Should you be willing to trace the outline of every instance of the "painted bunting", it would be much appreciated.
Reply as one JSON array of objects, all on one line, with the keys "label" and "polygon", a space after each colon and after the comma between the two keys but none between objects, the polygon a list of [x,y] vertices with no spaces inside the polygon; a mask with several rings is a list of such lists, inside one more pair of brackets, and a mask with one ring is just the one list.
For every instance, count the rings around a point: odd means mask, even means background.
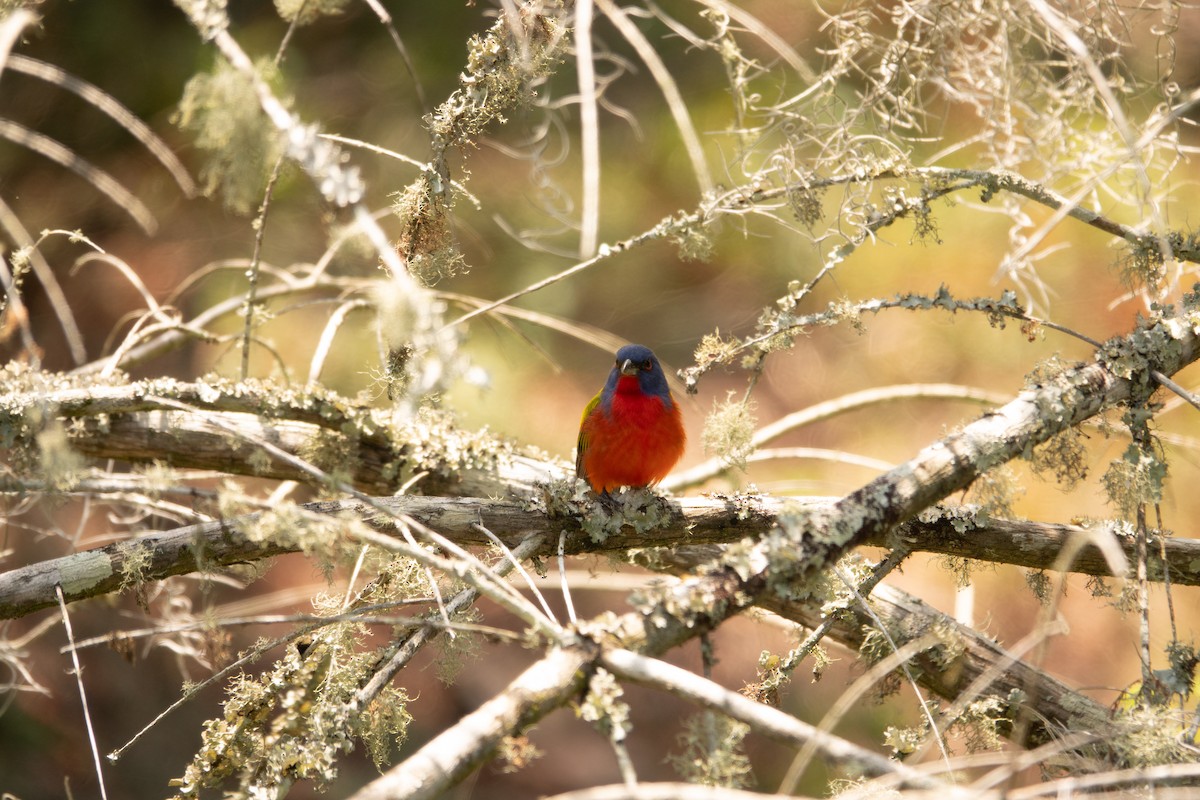
[{"label": "painted bunting", "polygon": [[682,456],[686,441],[680,408],[670,392],[666,377],[658,360],[650,349],[641,345],[629,344],[618,350],[613,368],[603,388],[587,406],[582,415],[576,458],[576,475],[587,481],[595,492],[605,494],[622,486],[641,488],[656,483],[665,477]]}]

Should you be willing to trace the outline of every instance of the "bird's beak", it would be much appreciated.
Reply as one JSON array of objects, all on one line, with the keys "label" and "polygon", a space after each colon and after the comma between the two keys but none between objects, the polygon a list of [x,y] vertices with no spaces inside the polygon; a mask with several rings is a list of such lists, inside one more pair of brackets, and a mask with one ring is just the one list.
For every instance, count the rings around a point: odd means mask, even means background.
[{"label": "bird's beak", "polygon": [[621,365],[620,370],[621,374],[625,376],[635,376],[638,374],[639,370],[638,366],[628,359]]}]

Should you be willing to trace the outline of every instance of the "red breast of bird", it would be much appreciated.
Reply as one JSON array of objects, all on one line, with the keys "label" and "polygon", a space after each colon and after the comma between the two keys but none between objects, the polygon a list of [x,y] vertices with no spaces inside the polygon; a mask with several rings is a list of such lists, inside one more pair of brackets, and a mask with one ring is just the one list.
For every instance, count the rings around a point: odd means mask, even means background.
[{"label": "red breast of bird", "polygon": [[581,422],[576,462],[577,476],[585,479],[595,492],[608,492],[622,486],[643,487],[655,484],[668,474],[683,455],[686,439],[680,408],[671,393],[661,366],[651,350],[641,345],[627,345],[618,351],[614,366],[604,387],[585,409]]}]

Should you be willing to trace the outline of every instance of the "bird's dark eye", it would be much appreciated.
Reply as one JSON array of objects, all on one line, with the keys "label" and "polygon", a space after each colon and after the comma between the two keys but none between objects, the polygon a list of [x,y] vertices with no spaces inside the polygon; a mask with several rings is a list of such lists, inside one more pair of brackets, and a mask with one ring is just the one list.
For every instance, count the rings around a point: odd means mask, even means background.
[{"label": "bird's dark eye", "polygon": [[642,371],[647,371],[651,370],[652,366],[652,362],[648,360],[640,364]]}]

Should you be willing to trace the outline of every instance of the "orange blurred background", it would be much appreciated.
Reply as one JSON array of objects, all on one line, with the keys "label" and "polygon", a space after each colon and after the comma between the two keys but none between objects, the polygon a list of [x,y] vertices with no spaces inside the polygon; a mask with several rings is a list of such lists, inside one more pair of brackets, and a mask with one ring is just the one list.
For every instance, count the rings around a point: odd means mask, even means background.
[{"label": "orange blurred background", "polygon": [[[117,125],[60,88],[7,71],[0,82],[0,114],[53,138],[119,179],[155,212],[160,230],[149,236],[81,179],[11,143],[0,143],[0,195],[35,238],[42,229],[76,229],[131,266],[159,301],[208,263],[251,255],[251,220],[228,214],[217,200],[185,198],[164,170]],[[699,339],[714,330],[743,336],[792,281],[812,278],[829,248],[764,218],[725,219],[709,261],[686,261],[664,240],[642,245],[516,303],[523,308],[591,325],[653,348],[670,370],[688,366]],[[841,327],[812,329],[791,351],[772,355],[753,393],[759,423],[848,392],[903,383],[956,383],[1014,395],[1033,366],[1056,353],[1068,361],[1092,358],[1087,344],[1049,330],[1028,341],[1016,323],[997,330],[977,315],[892,311],[864,319],[864,333]],[[544,170],[510,156],[545,120],[536,109],[523,111],[456,160],[483,210],[460,198],[455,209],[455,235],[471,271],[438,284],[437,289],[493,300],[573,265],[576,256],[532,250],[504,231],[556,227],[545,207],[572,201],[566,215],[577,218],[580,191],[577,113],[569,107],[548,145]],[[42,5],[43,23],[16,49],[99,85],[149,123],[197,174],[202,158],[170,120],[185,82],[214,58],[179,12],[165,4],[114,1]],[[442,399],[466,429],[484,428],[569,461],[583,408],[607,375],[612,353],[537,325],[475,320],[461,345],[488,377],[484,386],[459,383]],[[365,6],[351,5],[343,15],[297,31],[281,69],[296,111],[325,129],[423,159],[430,153],[413,84],[392,44]],[[860,248],[806,301],[805,313],[827,303],[949,288],[955,297],[996,296],[1011,286],[995,277],[1009,243],[1007,217],[981,209],[976,194],[933,204],[940,244],[914,242],[912,223],[903,220]],[[605,95],[636,118],[636,128],[603,113],[600,241],[615,244],[697,205],[697,185],[661,96],[641,65]],[[22,798],[96,795],[95,778],[60,630],[29,645],[51,697],[0,695],[0,789]],[[1068,219],[1047,237],[1038,274],[1048,288],[1047,318],[1101,340],[1128,332],[1142,306],[1119,281],[1111,237]],[[1043,662],[1049,672],[1107,705],[1139,675],[1137,620],[1090,596],[1082,576],[1069,576],[1059,610],[1071,632],[1051,640]],[[102,753],[116,747],[178,697],[183,671],[174,655],[159,647],[132,660],[98,647],[83,654],[84,676]],[[981,412],[967,403],[917,400],[855,412],[788,435],[778,445],[824,447],[898,463]],[[543,722],[531,737],[548,755],[516,775],[487,767],[458,797],[529,797],[620,777],[604,739],[562,711]],[[110,353],[142,299],[112,268],[94,263],[72,268],[86,248],[55,235],[41,248],[62,284],[92,360]],[[393,3],[391,9],[427,97],[436,104],[456,87],[468,36],[491,24],[479,6]],[[399,679],[417,699],[407,752],[500,689],[534,654],[486,645],[484,653],[451,688],[434,679],[427,654]],[[220,692],[210,689],[105,771],[110,796],[162,796],[198,745],[200,722],[219,713]],[[735,185],[728,85],[718,58],[668,40],[662,49],[704,141],[718,182]],[[1019,517],[1062,522],[1113,515],[1098,480],[1128,441],[1088,428],[1089,479],[1070,494],[1013,463],[1022,492],[1013,505]],[[263,259],[277,266],[316,261],[329,243],[328,215],[305,178],[291,169],[283,178],[266,225]],[[976,627],[1010,645],[1034,629],[1042,612],[1018,568],[981,565],[974,574]],[[874,477],[869,469],[816,461],[761,463],[711,482],[709,489],[752,486],[783,495],[842,495]],[[81,510],[70,503],[40,512],[52,537],[9,523],[0,550],[0,570],[104,542],[112,527],[99,513],[75,537]],[[692,709],[666,695],[629,687],[635,727],[629,743],[641,778],[668,779],[674,774],[661,757]],[[376,337],[368,314],[350,314],[322,376],[327,386],[345,395],[378,398]],[[720,629],[715,678],[734,689],[751,680],[760,650],[785,651],[797,636],[772,624],[741,619]],[[283,311],[261,329],[300,384],[333,304]],[[282,558],[250,591],[266,595],[264,611],[309,611],[307,598],[325,585],[312,565],[297,555]],[[237,347],[192,344],[133,369],[134,377],[238,375]],[[858,673],[853,654],[834,649],[835,663],[817,684],[800,675],[784,699],[785,709],[815,723]],[[815,64],[822,18],[808,5],[763,1],[743,4]],[[1197,513],[1195,448],[1172,446],[1163,524],[1185,538]],[[917,707],[907,687],[896,700],[860,704],[835,732],[877,749],[885,726],[917,724]],[[747,374],[734,369],[710,373],[683,403],[691,441],[682,468],[704,460],[700,431],[713,404],[747,387]],[[915,555],[888,581],[951,613],[955,579],[935,558]],[[70,370],[70,354],[41,287],[28,278],[23,293],[47,369]],[[237,5],[232,32],[251,54],[272,56],[286,28],[265,4]],[[77,639],[146,622],[132,597],[73,606]],[[369,153],[353,152],[368,182],[370,207],[381,208],[418,174],[412,166]],[[245,288],[240,269],[201,281],[173,302],[188,316]],[[761,789],[775,789],[792,756],[783,747],[751,737],[749,750]],[[1172,226],[1187,227],[1195,166],[1183,162],[1165,179],[1182,189],[1165,213]],[[623,592],[580,588],[575,600],[581,614],[627,609]],[[369,762],[357,752],[324,797],[343,797],[374,774]],[[1194,589],[1173,588],[1180,638],[1190,642],[1197,623]],[[195,606],[243,602],[248,592],[183,583]],[[1171,635],[1163,590],[1153,590],[1152,649],[1159,658]],[[1159,418],[1161,431],[1196,437],[1195,410],[1177,404]],[[351,254],[334,263],[339,274],[382,277],[370,256]],[[568,62],[545,89],[558,100],[574,93],[574,70]],[[948,139],[969,137],[971,120],[957,115],[936,132]],[[41,622],[45,612],[3,626],[12,639]],[[251,371],[278,377],[274,359],[258,350]],[[694,643],[670,659],[700,670]],[[235,631],[231,653],[252,642],[259,631]],[[825,783],[818,767],[800,788],[819,793]],[[1185,13],[1179,39],[1193,42],[1198,27]],[[603,585],[611,567],[603,559],[588,563]],[[1130,55],[1130,70],[1154,67],[1141,51]],[[610,28],[602,28],[607,44],[632,59]],[[695,10],[682,2],[662,6],[682,19]],[[748,52],[770,64],[771,52],[747,42]],[[1196,384],[1194,367],[1175,377],[1186,388]],[[1129,223],[1130,206],[1101,209]],[[560,251],[574,240],[561,234],[547,241]],[[643,21],[654,42],[666,29]],[[1044,220],[1049,212],[1027,204],[1025,212]],[[0,354],[13,358],[16,338]]]}]

